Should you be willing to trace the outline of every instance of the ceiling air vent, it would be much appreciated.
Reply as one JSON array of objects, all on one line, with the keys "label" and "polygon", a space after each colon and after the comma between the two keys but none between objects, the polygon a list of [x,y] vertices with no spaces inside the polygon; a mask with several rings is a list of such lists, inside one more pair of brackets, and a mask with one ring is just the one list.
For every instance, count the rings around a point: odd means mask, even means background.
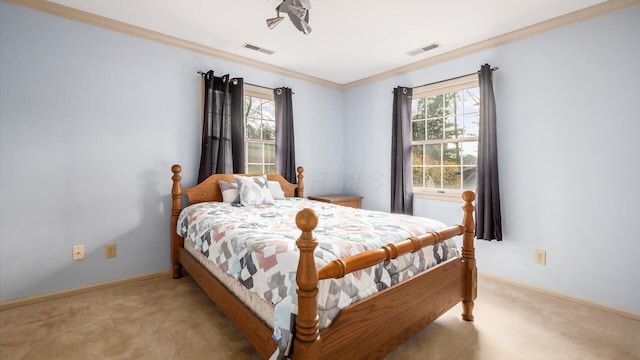
[{"label": "ceiling air vent", "polygon": [[441,46],[437,43],[431,43],[433,44],[426,45],[422,47],[412,50],[408,51],[407,54],[411,56],[414,56],[424,52],[426,52],[437,48]]},{"label": "ceiling air vent", "polygon": [[271,50],[270,50],[254,45],[246,43],[241,46],[243,47],[252,50],[264,53],[270,55],[274,54],[276,52]]}]

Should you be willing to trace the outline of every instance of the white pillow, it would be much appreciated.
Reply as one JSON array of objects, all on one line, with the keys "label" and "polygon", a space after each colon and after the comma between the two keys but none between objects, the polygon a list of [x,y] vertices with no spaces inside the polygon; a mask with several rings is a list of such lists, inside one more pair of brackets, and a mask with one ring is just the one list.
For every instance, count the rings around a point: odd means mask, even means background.
[{"label": "white pillow", "polygon": [[269,188],[268,181],[266,175],[264,175],[253,177],[248,177],[233,175],[239,188],[240,203],[244,206],[264,204],[275,204]]},{"label": "white pillow", "polygon": [[223,203],[229,203],[233,205],[236,205],[240,203],[239,192],[239,188],[237,183],[228,182],[220,180],[219,184],[223,199]]},{"label": "white pillow", "polygon": [[268,181],[269,188],[273,199],[276,200],[283,200],[285,199],[285,195],[283,191],[279,182],[277,181]]}]

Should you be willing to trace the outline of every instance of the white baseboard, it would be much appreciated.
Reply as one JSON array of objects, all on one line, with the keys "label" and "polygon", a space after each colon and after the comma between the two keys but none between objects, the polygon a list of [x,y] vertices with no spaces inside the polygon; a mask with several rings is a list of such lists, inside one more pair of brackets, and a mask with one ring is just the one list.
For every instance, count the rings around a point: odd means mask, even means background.
[{"label": "white baseboard", "polygon": [[171,269],[166,269],[156,272],[130,277],[113,280],[69,289],[31,296],[8,301],[0,302],[0,311],[33,304],[76,295],[125,284],[145,280],[166,276],[171,277]]},{"label": "white baseboard", "polygon": [[629,310],[614,307],[593,301],[576,297],[571,295],[524,283],[508,279],[495,275],[482,272],[478,272],[479,276],[504,283],[534,291],[547,295],[568,301],[587,306],[611,313],[626,317],[635,320],[640,320],[640,314]]}]

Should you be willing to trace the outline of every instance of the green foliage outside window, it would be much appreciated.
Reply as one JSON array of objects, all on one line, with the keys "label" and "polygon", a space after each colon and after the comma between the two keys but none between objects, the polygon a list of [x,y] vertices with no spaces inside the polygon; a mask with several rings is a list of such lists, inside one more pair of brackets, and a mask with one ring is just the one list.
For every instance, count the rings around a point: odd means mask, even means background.
[{"label": "green foliage outside window", "polygon": [[274,100],[252,96],[245,96],[244,100],[245,104],[244,108],[245,112],[245,142],[246,164],[246,172],[252,174],[275,173],[275,117]]},{"label": "green foliage outside window", "polygon": [[432,96],[415,98],[412,103],[412,155],[413,183],[414,187],[441,190],[447,189],[462,190],[475,188],[475,182],[477,151],[477,137],[479,126],[479,92],[477,87]]}]

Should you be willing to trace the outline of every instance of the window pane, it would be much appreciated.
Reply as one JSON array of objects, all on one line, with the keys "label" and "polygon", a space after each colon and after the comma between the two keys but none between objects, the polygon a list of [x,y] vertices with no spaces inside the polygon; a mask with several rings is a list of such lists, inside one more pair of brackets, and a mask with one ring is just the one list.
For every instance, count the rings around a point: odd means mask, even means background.
[{"label": "window pane", "polygon": [[[412,166],[414,177],[413,184],[417,187],[429,187],[439,189],[449,189],[460,190],[475,187],[478,150],[477,138],[479,133],[479,87],[471,88],[428,97],[423,99],[415,99],[412,103]],[[424,144],[425,140],[430,144]]]},{"label": "window pane", "polygon": [[460,128],[461,123],[457,122],[455,116],[448,116],[445,120],[445,128],[444,130],[446,139],[452,139],[456,138],[460,136],[462,132],[462,129]]},{"label": "window pane", "polygon": [[249,163],[262,163],[263,161],[263,145],[260,143],[248,142],[247,145],[248,145],[247,158]]},{"label": "window pane", "polygon": [[438,95],[431,97],[427,98],[427,118],[442,117],[443,115],[443,95]]},{"label": "window pane", "polygon": [[246,128],[247,138],[250,139],[260,139],[260,121],[258,120],[252,119],[248,119],[246,124]]},{"label": "window pane", "polygon": [[472,114],[464,115],[464,136],[467,137],[478,137],[479,131],[479,113],[474,113],[476,114]]},{"label": "window pane", "polygon": [[477,165],[478,147],[478,143],[474,141],[472,142],[465,142],[461,143],[461,147],[462,165]]},{"label": "window pane", "polygon": [[440,167],[429,167],[426,169],[425,186],[425,187],[434,188],[441,188],[441,171]]},{"label": "window pane", "polygon": [[262,139],[265,140],[275,140],[275,121],[262,120]]},{"label": "window pane", "polygon": [[264,169],[265,169],[263,173],[269,174],[271,173],[275,173],[275,164],[265,164]]},{"label": "window pane", "polygon": [[413,141],[421,141],[425,140],[425,127],[424,120],[420,120],[416,121],[412,121],[412,137]]},{"label": "window pane", "polygon": [[262,174],[264,173],[263,169],[263,165],[259,164],[260,165],[250,164],[249,163],[247,173],[250,174]]},{"label": "window pane", "polygon": [[463,171],[462,175],[463,179],[463,189],[466,190],[475,190],[476,184],[476,169],[478,169],[474,166],[475,167],[463,167]]},{"label": "window pane", "polygon": [[443,119],[441,118],[437,118],[435,119],[431,119],[427,120],[427,139],[429,140],[438,139],[442,139],[443,137]]},{"label": "window pane", "polygon": [[455,104],[456,114],[462,114],[464,106],[464,93],[467,91],[457,91],[455,97]]},{"label": "window pane", "polygon": [[424,152],[423,145],[413,145],[412,148],[412,165],[423,165],[424,163]]},{"label": "window pane", "polygon": [[245,103],[247,103],[247,99],[248,100],[248,104],[244,107],[248,109],[247,116],[250,117],[259,118],[261,117],[260,112],[261,99],[260,98],[252,97],[245,97]]},{"label": "window pane", "polygon": [[443,189],[461,189],[461,167],[445,167],[443,170]]},{"label": "window pane", "polygon": [[[464,127],[464,116],[460,114],[459,113],[456,117],[457,125],[462,128]],[[462,136],[463,135],[459,136],[462,137]]]},{"label": "window pane", "polygon": [[246,134],[245,141],[245,167],[247,173],[255,173],[260,174],[273,169],[275,161],[275,102],[267,95],[263,96],[250,96],[246,95],[244,99],[245,123],[245,130]]},{"label": "window pane", "polygon": [[264,99],[262,106],[262,115],[264,119],[273,120],[275,120],[275,116],[274,101]]},{"label": "window pane", "polygon": [[425,106],[426,102],[425,98],[420,98],[412,101],[412,109],[411,118],[414,119],[424,119],[425,117]]},{"label": "window pane", "polygon": [[424,167],[418,166],[413,166],[412,168],[413,180],[412,182],[414,187],[423,187],[424,171]]},{"label": "window pane", "polygon": [[480,100],[479,91],[479,87],[468,89],[464,91],[464,110],[459,112],[463,112],[466,114],[472,113],[479,112],[479,98]]},{"label": "window pane", "polygon": [[275,163],[275,144],[264,144],[264,162],[267,163]]},{"label": "window pane", "polygon": [[450,93],[444,94],[444,114],[442,115],[446,116],[457,113],[456,112],[457,104],[456,105],[457,97],[457,93],[459,92],[454,92]]},{"label": "window pane", "polygon": [[443,165],[460,165],[461,163],[460,147],[460,143],[446,143],[442,145],[444,145],[443,158]]},{"label": "window pane", "polygon": [[441,144],[429,144],[425,145],[425,155],[424,153],[425,160],[424,160],[426,165],[440,165],[441,163]]}]

